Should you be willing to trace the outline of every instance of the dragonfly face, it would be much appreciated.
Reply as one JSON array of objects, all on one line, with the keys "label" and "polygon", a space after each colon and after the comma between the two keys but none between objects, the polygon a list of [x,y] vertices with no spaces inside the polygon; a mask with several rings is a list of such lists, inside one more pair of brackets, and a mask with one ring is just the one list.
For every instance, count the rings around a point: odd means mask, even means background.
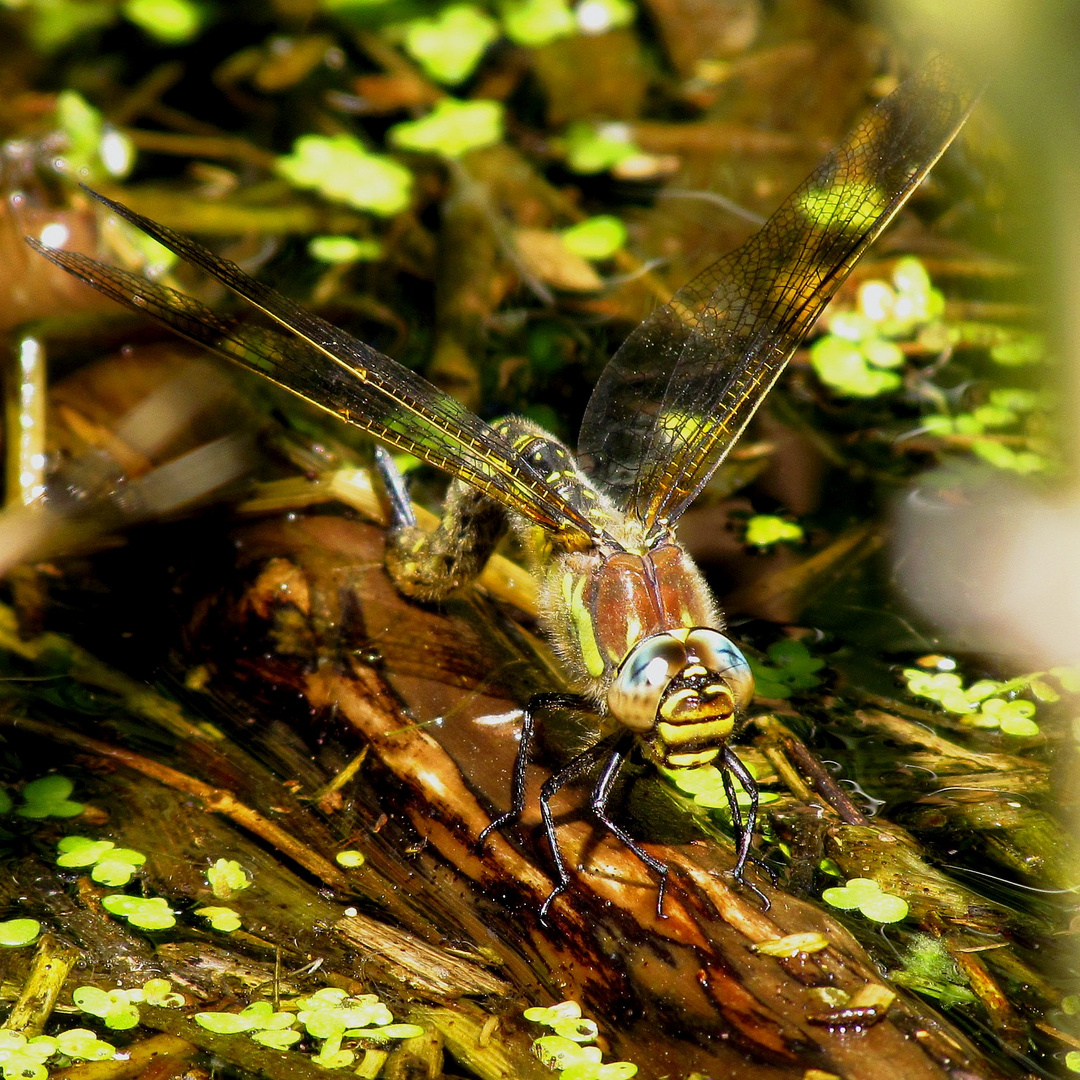
[{"label": "dragonfly face", "polygon": [[[32,243],[43,255],[131,309],[150,315],[182,335],[277,382],[310,402],[454,476],[442,536],[417,537],[402,519],[395,543],[402,578],[414,569],[429,582],[419,594],[437,598],[441,571],[452,586],[460,582],[465,545],[445,531],[484,518],[487,547],[495,543],[489,517],[493,506],[530,542],[541,583],[543,619],[578,696],[556,695],[543,704],[605,710],[621,723],[623,731],[599,742],[544,785],[541,806],[560,882],[545,906],[570,884],[547,803],[562,784],[599,765],[601,776],[590,802],[599,819],[662,876],[667,870],[606,817],[606,803],[615,776],[635,739],[658,764],[678,768],[716,761],[723,767],[738,840],[737,876],[748,857],[756,803],[742,820],[727,773],[733,773],[753,795],[753,780],[726,743],[753,692],[746,660],[723,634],[720,615],[700,573],[673,538],[673,527],[735,443],[792,354],[857,260],[909,197],[961,127],[971,102],[937,61],[883,100],[784,203],[754,237],[693,280],[631,334],[607,366],[587,406],[576,455],[535,426],[513,418],[491,427],[414,373],[298,306],[200,245],[99,195],[97,199],[190,262],[204,269],[277,322],[280,332],[236,323],[184,295],[82,256]],[[511,810],[481,835],[521,814],[533,711],[527,709]]]}]

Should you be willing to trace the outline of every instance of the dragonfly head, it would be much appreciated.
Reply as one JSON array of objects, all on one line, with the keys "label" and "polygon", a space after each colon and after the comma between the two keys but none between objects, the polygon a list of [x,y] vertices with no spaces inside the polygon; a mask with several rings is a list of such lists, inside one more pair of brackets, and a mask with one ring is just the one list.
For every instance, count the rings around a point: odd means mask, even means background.
[{"label": "dragonfly head", "polygon": [[610,712],[623,725],[641,734],[654,761],[668,768],[692,768],[709,763],[717,756],[733,729],[738,716],[749,704],[753,695],[753,677],[745,657],[729,639],[712,628],[694,627],[656,633],[635,644],[619,666],[608,692],[607,701]]}]

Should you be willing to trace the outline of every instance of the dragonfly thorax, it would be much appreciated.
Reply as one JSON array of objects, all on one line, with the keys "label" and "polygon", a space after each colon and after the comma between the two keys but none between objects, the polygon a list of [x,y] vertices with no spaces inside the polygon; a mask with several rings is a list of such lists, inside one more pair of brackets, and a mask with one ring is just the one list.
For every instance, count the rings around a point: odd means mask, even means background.
[{"label": "dragonfly thorax", "polygon": [[752,699],[753,681],[745,657],[719,630],[721,615],[698,568],[677,542],[670,539],[645,552],[595,549],[561,555],[545,575],[542,588],[544,623],[576,685],[621,724],[641,735],[651,757],[661,764],[679,769],[706,763],[718,754],[741,712]]}]

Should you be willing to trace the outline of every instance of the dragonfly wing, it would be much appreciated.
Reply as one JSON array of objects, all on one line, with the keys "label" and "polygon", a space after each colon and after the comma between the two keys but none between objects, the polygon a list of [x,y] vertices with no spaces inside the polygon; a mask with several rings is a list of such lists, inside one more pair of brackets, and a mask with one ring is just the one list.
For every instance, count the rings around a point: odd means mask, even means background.
[{"label": "dragonfly wing", "polygon": [[939,59],[890,95],[837,147],[749,241],[708,268],[650,316],[626,340],[607,365],[587,407],[579,442],[579,457],[585,470],[614,496],[616,504],[648,525],[673,523],[685,511],[734,444],[798,345],[861,255],[903,205],[958,132],[970,110],[971,98],[956,87],[948,65]]},{"label": "dragonfly wing", "polygon": [[223,317],[191,297],[77,253],[49,248],[36,241],[28,241],[47,258],[130,309],[150,316],[183,336],[261,374],[317,406],[467,482],[554,533],[569,545],[584,544],[597,532],[594,526],[521,462],[498,433],[456,401],[404,366],[310,313],[201,246],[111,201],[95,196],[112,209],[185,258],[208,271],[240,295],[273,317],[290,335]]}]

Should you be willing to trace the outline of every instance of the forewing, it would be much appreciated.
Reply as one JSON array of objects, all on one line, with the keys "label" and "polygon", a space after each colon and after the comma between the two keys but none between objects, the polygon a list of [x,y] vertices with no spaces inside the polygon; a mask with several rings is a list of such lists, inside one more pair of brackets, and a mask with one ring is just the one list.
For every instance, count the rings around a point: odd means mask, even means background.
[{"label": "forewing", "polygon": [[201,267],[277,321],[290,335],[224,318],[191,297],[77,253],[49,248],[33,240],[28,241],[44,256],[128,308],[149,315],[181,335],[259,373],[323,409],[465,481],[560,536],[567,545],[583,544],[596,533],[595,527],[514,457],[504,438],[458,402],[400,364],[288,300],[198,244],[110,200],[96,196],[114,211],[189,261]]},{"label": "forewing", "polygon": [[749,241],[708,268],[650,316],[626,340],[607,365],[587,407],[579,442],[580,464],[614,497],[616,504],[649,525],[673,523],[685,511],[734,444],[800,342],[861,255],[894,216],[958,132],[970,108],[970,98],[957,88],[947,65],[939,59],[890,95],[837,147]]}]

